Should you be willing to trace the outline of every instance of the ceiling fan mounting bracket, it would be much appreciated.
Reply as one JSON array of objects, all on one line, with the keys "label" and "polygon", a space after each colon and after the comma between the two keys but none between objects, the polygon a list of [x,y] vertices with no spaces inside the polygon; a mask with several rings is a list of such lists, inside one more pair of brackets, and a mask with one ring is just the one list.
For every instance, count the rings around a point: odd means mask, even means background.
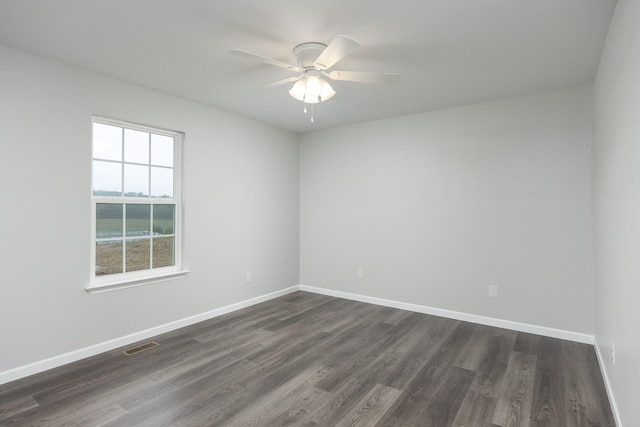
[{"label": "ceiling fan mounting bracket", "polygon": [[300,44],[293,48],[292,52],[296,59],[299,66],[303,68],[315,68],[314,64],[316,60],[320,55],[327,47],[327,45],[322,43],[314,42],[309,42]]}]

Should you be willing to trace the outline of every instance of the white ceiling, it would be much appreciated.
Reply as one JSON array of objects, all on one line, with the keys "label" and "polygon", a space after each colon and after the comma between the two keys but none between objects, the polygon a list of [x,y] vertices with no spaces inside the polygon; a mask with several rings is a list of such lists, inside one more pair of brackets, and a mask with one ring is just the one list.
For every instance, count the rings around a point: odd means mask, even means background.
[{"label": "white ceiling", "polygon": [[[616,0],[304,0],[119,0],[99,1],[77,0],[0,0],[0,44],[16,48],[226,110],[296,132],[302,132],[546,90],[592,82]],[[255,92],[250,89],[293,75],[289,71],[227,54],[234,47],[295,64],[291,48],[308,40],[328,44],[338,33],[347,35],[361,42],[361,48],[337,64],[333,69],[400,73],[400,82],[392,87],[333,81],[336,97],[315,107],[315,123],[310,123],[301,103],[288,96],[288,85]]]}]

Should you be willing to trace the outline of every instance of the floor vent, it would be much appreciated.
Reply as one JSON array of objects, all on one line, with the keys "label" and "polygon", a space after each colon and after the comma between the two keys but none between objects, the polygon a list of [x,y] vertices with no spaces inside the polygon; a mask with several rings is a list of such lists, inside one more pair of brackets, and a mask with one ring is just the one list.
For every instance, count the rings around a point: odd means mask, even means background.
[{"label": "floor vent", "polygon": [[124,355],[130,356],[136,354],[154,347],[160,345],[157,343],[152,341],[136,347],[123,351]]}]

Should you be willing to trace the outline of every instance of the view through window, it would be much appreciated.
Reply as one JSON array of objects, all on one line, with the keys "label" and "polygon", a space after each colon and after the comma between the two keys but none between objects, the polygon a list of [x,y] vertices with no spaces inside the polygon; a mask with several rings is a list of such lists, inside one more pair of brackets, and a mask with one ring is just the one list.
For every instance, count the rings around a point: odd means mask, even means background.
[{"label": "view through window", "polygon": [[92,152],[92,193],[94,229],[94,261],[92,267],[93,279],[108,276],[125,278],[129,276],[139,277],[177,268],[180,252],[178,231],[180,206],[179,201],[179,161],[181,134],[119,122],[94,118],[93,125]]}]

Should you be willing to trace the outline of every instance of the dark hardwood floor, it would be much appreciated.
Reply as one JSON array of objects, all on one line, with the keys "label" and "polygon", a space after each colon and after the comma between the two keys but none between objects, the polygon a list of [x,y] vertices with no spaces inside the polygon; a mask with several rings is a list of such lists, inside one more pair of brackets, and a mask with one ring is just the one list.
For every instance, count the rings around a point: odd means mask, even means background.
[{"label": "dark hardwood floor", "polygon": [[593,347],[582,344],[302,292],[296,293],[153,338],[158,346],[128,357],[120,349],[0,386],[0,425],[37,426],[335,426],[511,426],[615,426]]}]

